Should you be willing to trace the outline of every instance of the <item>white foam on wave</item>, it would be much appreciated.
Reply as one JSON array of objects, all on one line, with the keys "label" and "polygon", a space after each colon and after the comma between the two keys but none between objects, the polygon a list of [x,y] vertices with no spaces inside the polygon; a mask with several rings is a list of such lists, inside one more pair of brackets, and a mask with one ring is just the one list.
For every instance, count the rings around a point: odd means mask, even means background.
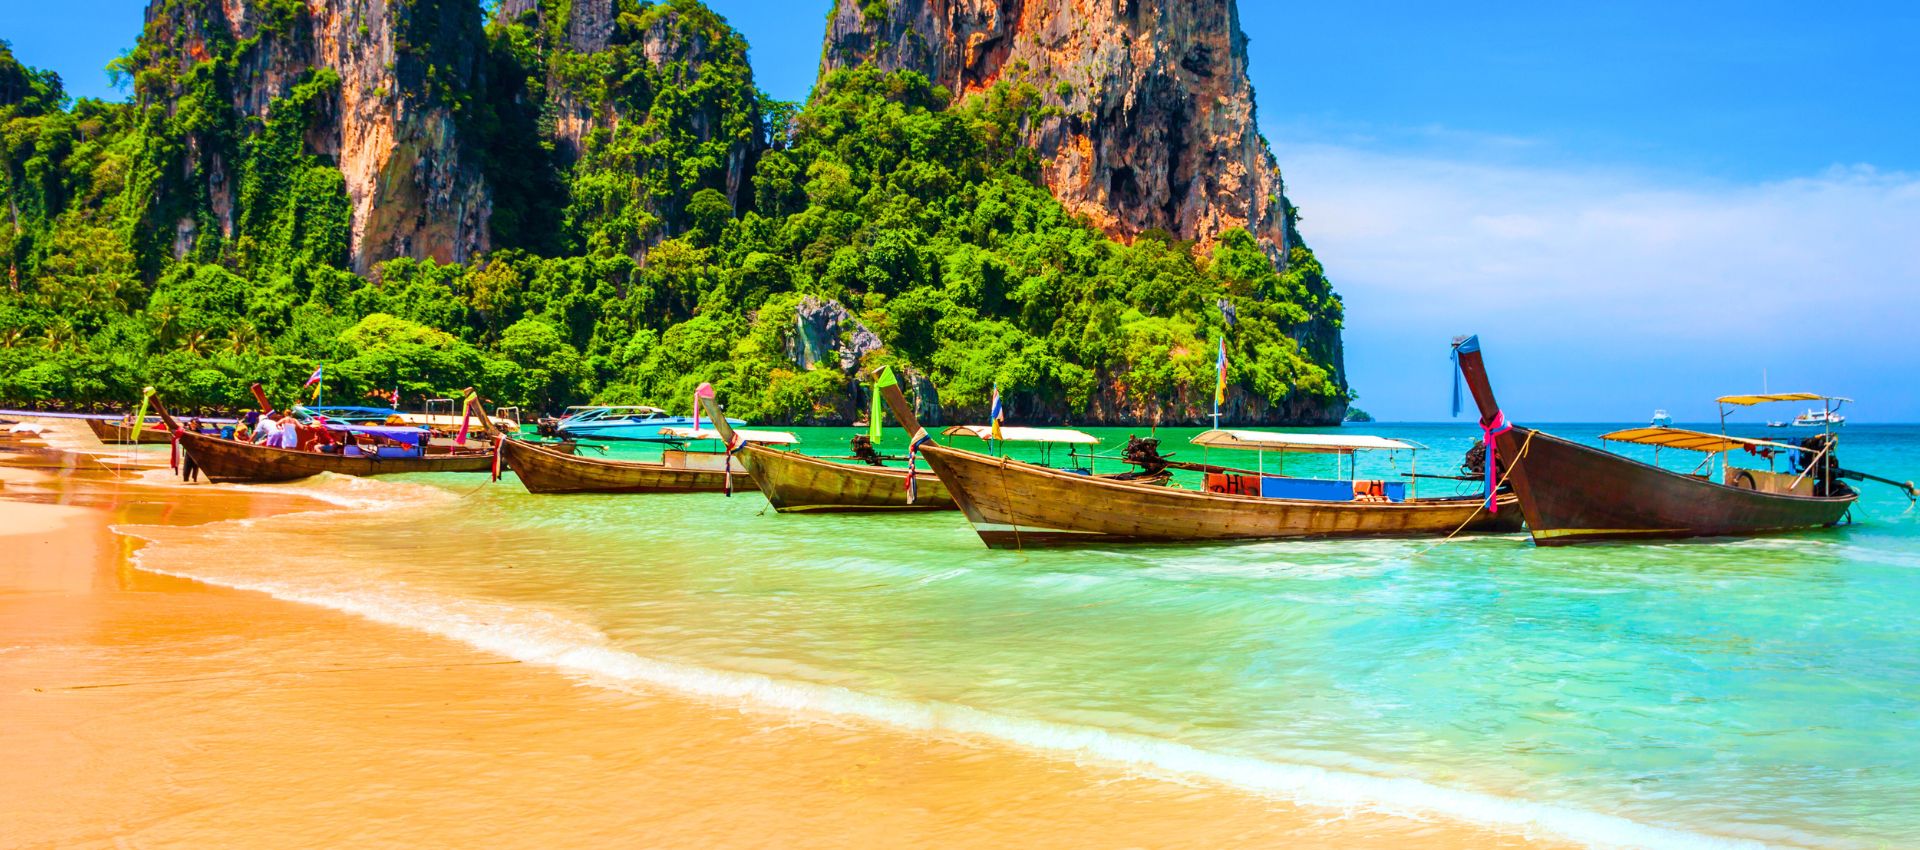
[{"label": "white foam on wave", "polygon": [[[1526,836],[1553,836],[1598,847],[1743,849],[1767,846],[1759,841],[1682,831],[1575,808],[1444,787],[1410,778],[1392,778],[1217,752],[1167,740],[1099,728],[1003,714],[952,703],[884,697],[839,687],[651,659],[614,646],[604,632],[560,614],[519,605],[460,598],[333,573],[324,581],[274,574],[225,573],[222,568],[246,570],[244,561],[214,559],[193,561],[213,565],[178,571],[165,564],[172,545],[152,545],[134,555],[142,569],[348,612],[376,622],[434,634],[512,659],[555,667],[611,688],[654,687],[739,707],[792,711],[819,717],[861,720],[916,732],[989,740],[1076,759],[1125,766],[1159,777],[1177,780],[1199,778],[1309,806],[1368,811],[1415,818],[1463,821]],[[164,544],[192,546],[208,537],[182,538],[139,527],[117,529]],[[1825,843],[1785,833],[1777,839],[1812,847]]]},{"label": "white foam on wave", "polygon": [[[452,504],[460,499],[457,494],[431,485],[360,477],[324,472],[306,479],[278,484],[219,484],[207,482],[184,486],[230,492],[302,496],[323,502],[336,508],[357,511],[406,509]],[[143,470],[133,479],[134,483],[156,486],[182,486],[172,469],[164,468]]]}]

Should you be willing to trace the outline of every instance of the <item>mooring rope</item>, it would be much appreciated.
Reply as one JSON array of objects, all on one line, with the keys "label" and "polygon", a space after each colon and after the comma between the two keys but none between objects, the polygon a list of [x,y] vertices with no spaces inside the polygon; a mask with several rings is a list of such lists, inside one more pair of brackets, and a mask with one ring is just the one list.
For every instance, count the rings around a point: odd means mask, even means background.
[{"label": "mooring rope", "polygon": [[1450,542],[1462,531],[1477,518],[1481,511],[1485,510],[1488,503],[1497,499],[1500,487],[1505,486],[1512,472],[1527,454],[1534,435],[1539,432],[1527,428],[1527,436],[1520,449],[1501,475],[1487,498],[1478,500],[1474,512],[1445,537],[1415,552],[1411,557],[1417,558],[1438,547]]}]

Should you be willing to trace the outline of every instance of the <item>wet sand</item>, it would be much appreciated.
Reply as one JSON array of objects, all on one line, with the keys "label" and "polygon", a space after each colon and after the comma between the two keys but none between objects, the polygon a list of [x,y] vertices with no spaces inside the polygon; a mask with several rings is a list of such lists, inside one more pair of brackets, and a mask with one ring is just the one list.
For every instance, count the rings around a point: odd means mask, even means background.
[{"label": "wet sand", "polygon": [[0,636],[0,846],[117,847],[225,846],[544,847],[589,844],[664,847],[1478,847],[1547,846],[1466,826],[1298,807],[1206,784],[1187,784],[995,746],[705,703],[675,695],[608,690],[548,669],[502,660],[457,643],[329,611],[136,570],[129,557],[139,542],[112,532],[114,523],[185,525],[327,507],[305,499],[129,481],[97,462],[2,444],[0,460]]}]

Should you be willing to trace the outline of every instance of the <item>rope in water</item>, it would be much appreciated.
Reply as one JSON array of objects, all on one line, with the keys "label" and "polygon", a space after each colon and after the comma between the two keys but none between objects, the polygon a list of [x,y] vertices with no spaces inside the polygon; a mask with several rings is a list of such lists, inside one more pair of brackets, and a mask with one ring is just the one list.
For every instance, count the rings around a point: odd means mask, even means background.
[{"label": "rope in water", "polygon": [[1452,541],[1455,537],[1477,518],[1491,500],[1497,499],[1500,487],[1504,486],[1521,459],[1527,455],[1532,440],[1537,431],[1527,429],[1527,436],[1515,457],[1511,460],[1487,499],[1479,500],[1473,513],[1450,533],[1443,538],[1415,552],[1411,557],[1417,558],[1438,547]]}]

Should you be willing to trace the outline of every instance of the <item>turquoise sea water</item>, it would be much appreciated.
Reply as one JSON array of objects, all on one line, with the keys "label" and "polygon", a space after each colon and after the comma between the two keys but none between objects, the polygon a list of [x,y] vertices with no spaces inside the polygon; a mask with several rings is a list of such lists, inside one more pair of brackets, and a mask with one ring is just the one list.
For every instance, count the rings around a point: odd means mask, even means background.
[{"label": "turquoise sea water", "polygon": [[[564,667],[609,687],[668,688],[734,705],[830,714],[867,722],[990,739],[1236,785],[1311,803],[1463,818],[1605,846],[1913,846],[1920,837],[1920,518],[1893,489],[1867,484],[1851,527],[1756,540],[1535,549],[1523,535],[1435,541],[1311,542],[987,551],[958,513],[885,516],[782,516],[757,494],[539,497],[480,476],[423,476],[408,480],[321,480],[295,485],[352,509],[182,531],[135,529],[158,543],[142,552],[144,566],[330,606],[468,641],[487,650]],[[1845,430],[1842,465],[1903,479],[1920,478],[1920,427],[1854,425]],[[1348,429],[1422,442],[1422,472],[1451,473],[1476,433],[1470,425],[1376,425]],[[807,451],[840,455],[852,429],[801,429]],[[1197,461],[1189,430],[1165,430],[1162,449]],[[1410,465],[1378,456],[1362,461],[1362,475],[1392,476]],[[1585,440],[1610,427],[1560,424],[1545,430]],[[240,552],[306,551],[296,563],[240,557]],[[1331,459],[1288,460],[1291,474],[1333,469]],[[1093,429],[1116,452],[1130,429]],[[1423,495],[1454,494],[1453,482],[1422,482]],[[619,447],[616,456],[645,456],[647,447]],[[1737,432],[1778,439],[1795,431]]]}]

